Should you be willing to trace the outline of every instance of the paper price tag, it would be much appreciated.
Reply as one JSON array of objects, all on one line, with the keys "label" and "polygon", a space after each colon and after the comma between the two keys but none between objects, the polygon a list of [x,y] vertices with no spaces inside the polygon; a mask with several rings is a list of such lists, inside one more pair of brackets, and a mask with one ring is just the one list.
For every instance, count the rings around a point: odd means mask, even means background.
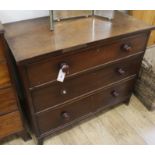
[{"label": "paper price tag", "polygon": [[60,69],[58,74],[57,81],[62,82],[64,81],[66,73],[63,72],[62,69]]}]

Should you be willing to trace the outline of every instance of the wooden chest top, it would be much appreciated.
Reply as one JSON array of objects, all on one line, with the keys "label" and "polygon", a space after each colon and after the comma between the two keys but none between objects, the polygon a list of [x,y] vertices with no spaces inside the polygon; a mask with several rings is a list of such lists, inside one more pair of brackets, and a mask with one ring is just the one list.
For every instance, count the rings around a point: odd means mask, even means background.
[{"label": "wooden chest top", "polygon": [[19,62],[50,53],[60,52],[66,52],[74,47],[78,47],[82,45],[86,46],[99,41],[112,39],[116,38],[121,37],[126,34],[137,33],[135,32],[147,30],[154,28],[134,18],[120,12],[115,11],[114,19],[111,21],[106,20],[95,17],[84,18],[75,20],[62,21],[57,23],[54,31],[50,31],[49,24],[49,18],[45,17],[41,18],[28,20],[4,25],[6,33],[6,39],[17,62]]}]

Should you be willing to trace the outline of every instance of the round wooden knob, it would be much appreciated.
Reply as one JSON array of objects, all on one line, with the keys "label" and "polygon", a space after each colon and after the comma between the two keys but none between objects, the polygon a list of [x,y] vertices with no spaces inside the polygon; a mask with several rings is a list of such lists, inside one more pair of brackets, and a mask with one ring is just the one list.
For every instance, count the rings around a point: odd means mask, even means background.
[{"label": "round wooden knob", "polygon": [[119,93],[114,90],[114,92],[113,90],[111,94],[115,97],[118,97],[119,95]]},{"label": "round wooden knob", "polygon": [[67,74],[69,74],[69,65],[66,63],[61,63],[61,65],[60,65],[63,72]]},{"label": "round wooden knob", "polygon": [[123,50],[129,52],[133,51],[132,50],[132,47],[129,45],[128,44],[124,44],[122,47]]},{"label": "round wooden knob", "polygon": [[68,112],[62,112],[61,114],[62,118],[66,121],[70,120],[70,116]]},{"label": "round wooden knob", "polygon": [[117,71],[120,75],[124,75],[125,73],[125,72],[122,68],[118,68]]}]

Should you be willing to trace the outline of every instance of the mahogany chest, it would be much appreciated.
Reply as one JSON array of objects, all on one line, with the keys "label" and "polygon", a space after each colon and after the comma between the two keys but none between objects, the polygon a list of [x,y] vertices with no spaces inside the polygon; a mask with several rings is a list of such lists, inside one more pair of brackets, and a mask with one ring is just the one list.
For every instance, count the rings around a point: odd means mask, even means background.
[{"label": "mahogany chest", "polygon": [[[120,12],[116,11],[114,14],[114,19],[111,21],[95,17],[91,17],[73,20],[63,21],[56,23],[54,32],[49,30],[49,18],[46,17],[7,24],[5,26],[6,33],[5,37],[9,47],[8,55],[10,55],[10,60],[16,74],[16,84],[23,102],[22,102],[26,116],[29,121],[29,125],[36,136],[38,140],[38,144],[42,144],[45,137],[71,125],[85,118],[94,114],[99,111],[124,103],[128,104],[130,99],[143,57],[150,32],[153,27],[146,25],[146,24]],[[60,70],[66,75],[64,81],[62,82],[57,81],[57,77]]]},{"label": "mahogany chest", "polygon": [[1,22],[0,24],[0,142],[4,142],[2,141],[7,137],[12,135],[16,135],[21,136],[25,141],[28,137],[27,138],[28,134],[27,134],[24,126],[23,119],[19,104],[18,100],[18,96],[16,91],[14,82],[13,81],[13,77],[11,73],[10,72],[11,68],[10,70],[9,62],[7,58],[6,51],[4,35],[4,30],[2,27]]}]

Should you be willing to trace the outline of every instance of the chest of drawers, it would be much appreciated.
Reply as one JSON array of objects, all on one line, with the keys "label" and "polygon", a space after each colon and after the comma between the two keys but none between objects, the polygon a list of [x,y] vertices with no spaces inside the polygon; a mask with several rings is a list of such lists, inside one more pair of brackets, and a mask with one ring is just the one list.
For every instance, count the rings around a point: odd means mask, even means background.
[{"label": "chest of drawers", "polygon": [[[143,57],[150,32],[153,28],[133,18],[116,11],[115,14],[114,20],[110,21],[94,17],[66,21],[62,21],[56,24],[54,32],[49,30],[49,22],[47,17],[8,24],[5,25],[6,33],[6,40],[10,49],[8,53],[16,74],[17,84],[20,96],[23,98],[24,104],[24,110],[29,121],[29,125],[36,136],[38,140],[38,144],[42,144],[44,137],[59,131],[97,112],[125,102],[128,104],[130,99]],[[56,81],[60,68],[66,75],[64,82],[60,82]]]},{"label": "chest of drawers", "polygon": [[10,68],[8,67],[9,63],[7,60],[5,42],[4,35],[4,31],[1,24],[0,25],[0,142],[1,142],[7,137],[15,134],[21,136],[25,141],[28,137],[28,135],[24,127],[22,115],[20,111],[20,108],[18,103],[18,99],[15,87],[13,81],[12,76],[10,76]]}]

